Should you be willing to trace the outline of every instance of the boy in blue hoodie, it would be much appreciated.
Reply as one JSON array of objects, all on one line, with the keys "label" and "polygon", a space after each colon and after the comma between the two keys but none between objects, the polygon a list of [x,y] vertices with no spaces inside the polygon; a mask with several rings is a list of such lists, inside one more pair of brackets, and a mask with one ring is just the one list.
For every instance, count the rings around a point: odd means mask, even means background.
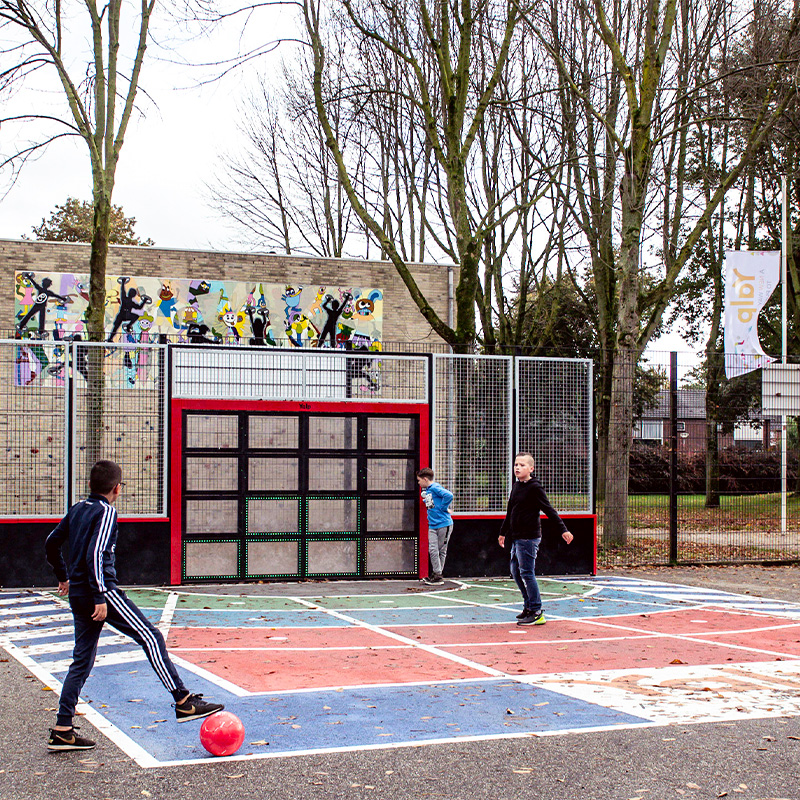
[{"label": "boy in blue hoodie", "polygon": [[437,585],[445,583],[442,576],[449,540],[453,529],[453,521],[449,512],[449,508],[454,498],[453,494],[438,483],[434,481],[434,471],[429,468],[423,468],[417,472],[417,482],[421,489],[422,502],[426,505],[429,529],[429,552],[432,574],[422,580],[429,585]]}]

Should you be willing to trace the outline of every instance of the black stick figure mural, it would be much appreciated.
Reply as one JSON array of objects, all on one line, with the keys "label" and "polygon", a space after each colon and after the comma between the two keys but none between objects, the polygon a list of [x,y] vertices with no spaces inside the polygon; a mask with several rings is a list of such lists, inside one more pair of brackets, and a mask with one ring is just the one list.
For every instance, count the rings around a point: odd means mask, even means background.
[{"label": "black stick figure mural", "polygon": [[197,324],[193,323],[189,325],[187,332],[187,336],[190,343],[218,344],[220,340],[216,338],[212,339],[207,338],[207,335],[210,331],[209,327],[204,324]]},{"label": "black stick figure mural", "polygon": [[269,329],[270,323],[269,312],[266,307],[260,306],[254,313],[252,305],[247,305],[245,309],[250,320],[252,332],[255,335],[248,340],[250,344],[256,346],[275,346],[275,342]]},{"label": "black stick figure mural", "polygon": [[34,273],[30,272],[26,272],[21,275],[31,282],[38,291],[33,304],[29,311],[20,321],[17,326],[17,330],[21,332],[25,327],[28,321],[37,314],[39,315],[37,332],[40,338],[44,338],[45,330],[45,318],[48,299],[52,298],[61,300],[66,303],[70,302],[68,298],[62,296],[48,289],[52,284],[52,280],[47,277],[43,278],[40,286],[34,279]]},{"label": "black stick figure mural", "polygon": [[330,347],[336,348],[336,331],[339,318],[346,308],[348,303],[352,300],[352,294],[345,292],[341,302],[337,301],[328,293],[320,306],[326,311],[328,316],[318,342],[319,347],[323,347],[327,336],[330,342]]},{"label": "black stick figure mural", "polygon": [[107,339],[110,342],[120,327],[126,332],[130,332],[130,326],[138,319],[139,314],[146,304],[152,302],[150,297],[146,295],[141,295],[141,301],[137,303],[134,299],[139,290],[134,287],[125,292],[125,286],[131,279],[127,277],[120,277],[116,279],[121,286],[120,291],[120,308],[115,319],[110,333]]}]

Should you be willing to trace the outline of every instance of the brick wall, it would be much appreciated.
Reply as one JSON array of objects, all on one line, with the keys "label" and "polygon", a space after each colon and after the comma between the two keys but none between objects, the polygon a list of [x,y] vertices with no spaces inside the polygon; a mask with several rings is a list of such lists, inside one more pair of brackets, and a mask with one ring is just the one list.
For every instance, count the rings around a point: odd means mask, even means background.
[{"label": "brick wall", "polygon": [[[143,277],[186,278],[194,277],[281,283],[304,286],[341,285],[380,287],[384,294],[383,319],[383,340],[387,342],[441,342],[416,307],[393,265],[389,262],[340,259],[325,259],[303,256],[167,249],[152,247],[112,246],[109,253],[107,274]],[[13,274],[19,270],[89,273],[89,244],[6,240],[0,239],[0,330],[8,333],[14,326]],[[422,293],[443,320],[447,322],[448,265],[412,264],[410,269]]]}]

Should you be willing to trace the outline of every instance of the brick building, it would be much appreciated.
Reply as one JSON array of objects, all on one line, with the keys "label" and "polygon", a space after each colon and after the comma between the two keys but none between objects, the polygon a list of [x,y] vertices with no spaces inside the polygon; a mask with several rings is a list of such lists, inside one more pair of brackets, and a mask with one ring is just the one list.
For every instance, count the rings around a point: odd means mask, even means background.
[{"label": "brick building", "polygon": [[[157,279],[195,279],[267,284],[308,288],[311,297],[321,287],[376,287],[382,293],[382,340],[399,349],[394,343],[428,343],[437,348],[443,344],[422,316],[391,262],[350,259],[326,259],[297,255],[185,250],[152,247],[110,246],[107,274]],[[34,241],[0,240],[0,330],[6,337],[14,331],[15,272],[89,274],[90,245],[86,244]],[[456,276],[452,266],[433,264],[411,264],[410,269],[421,291],[438,314],[445,320],[452,320],[452,289]],[[276,333],[283,334],[282,320],[274,319]]]}]

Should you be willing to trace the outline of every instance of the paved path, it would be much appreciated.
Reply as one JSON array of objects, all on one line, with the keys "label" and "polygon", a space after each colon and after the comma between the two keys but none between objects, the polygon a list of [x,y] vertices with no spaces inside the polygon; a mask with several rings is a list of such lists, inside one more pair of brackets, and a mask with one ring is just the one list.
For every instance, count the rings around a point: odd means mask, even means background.
[{"label": "paved path", "polygon": [[[125,751],[101,737],[99,749],[87,754],[48,754],[42,741],[57,699],[42,677],[61,674],[68,659],[69,635],[61,606],[46,595],[26,603],[0,602],[0,632],[17,657],[0,660],[0,736],[7,745],[0,756],[0,796],[13,800],[62,797],[109,798],[173,797],[184,790],[224,798],[568,798],[583,799],[697,797],[800,798],[800,719],[798,606],[771,600],[791,593],[797,574],[791,569],[756,581],[762,594],[735,598],[694,571],[670,571],[658,581],[643,571],[602,576],[593,583],[596,593],[577,592],[568,580],[560,600],[549,602],[550,622],[542,628],[520,629],[495,616],[515,610],[497,587],[450,591],[448,601],[390,581],[370,584],[367,598],[353,586],[336,585],[337,600],[273,585],[254,598],[245,586],[215,599],[209,587],[190,596],[157,592],[137,598],[170,632],[170,643],[184,667],[209,676],[209,695],[224,686],[224,667],[234,668],[235,703],[254,703],[245,716],[248,731],[258,731],[259,703],[270,702],[270,746],[250,737],[237,760],[211,760],[198,750],[193,726],[160,722],[168,716],[131,697],[103,714],[99,695],[90,713],[113,720],[113,727],[141,749]],[[336,635],[339,655],[390,655],[402,665],[382,688],[374,682],[346,696],[330,684],[330,667],[311,669],[320,656],[320,636]],[[97,686],[106,686],[113,706],[114,692],[149,677],[147,663],[126,660],[127,645],[110,634],[102,644]],[[266,660],[284,659],[276,673],[301,682],[288,688],[239,685],[258,653]],[[425,655],[440,669],[455,670],[445,681],[397,681]],[[214,658],[207,633],[222,636],[219,653],[236,654],[239,661],[199,664]],[[387,748],[382,733],[396,734],[405,717],[404,739]],[[245,641],[230,640],[234,626],[217,624],[221,616],[245,631]],[[390,717],[383,711],[398,708],[398,696],[405,697],[404,713]],[[260,681],[273,681],[260,666],[249,673]],[[672,646],[680,663],[663,665]],[[345,658],[334,663],[341,685]],[[423,701],[413,684],[424,684]],[[477,668],[479,676],[456,675]],[[609,717],[595,725],[597,714]]]}]

